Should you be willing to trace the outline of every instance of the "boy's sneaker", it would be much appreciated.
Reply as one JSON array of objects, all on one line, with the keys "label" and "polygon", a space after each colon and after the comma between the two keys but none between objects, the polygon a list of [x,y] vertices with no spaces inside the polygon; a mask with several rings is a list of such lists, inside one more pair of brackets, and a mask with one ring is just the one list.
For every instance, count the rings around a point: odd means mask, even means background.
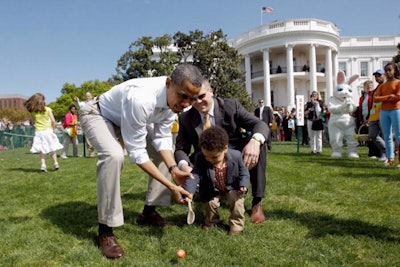
[{"label": "boy's sneaker", "polygon": [[63,159],[67,159],[68,157],[65,155],[64,155],[59,156]]},{"label": "boy's sneaker", "polygon": [[54,165],[54,170],[58,171],[57,170],[59,169],[59,165],[60,164],[56,163]]},{"label": "boy's sneaker", "polygon": [[40,171],[41,170],[43,172],[47,172],[47,168],[46,165],[41,165]]}]

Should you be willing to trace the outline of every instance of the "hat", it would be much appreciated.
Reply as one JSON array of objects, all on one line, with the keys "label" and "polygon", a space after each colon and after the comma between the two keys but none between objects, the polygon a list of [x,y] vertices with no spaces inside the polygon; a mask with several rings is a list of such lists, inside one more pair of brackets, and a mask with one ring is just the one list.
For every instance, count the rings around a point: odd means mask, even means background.
[{"label": "hat", "polygon": [[385,74],[384,70],[380,69],[376,70],[373,74],[374,75],[379,74],[380,75],[384,75]]}]

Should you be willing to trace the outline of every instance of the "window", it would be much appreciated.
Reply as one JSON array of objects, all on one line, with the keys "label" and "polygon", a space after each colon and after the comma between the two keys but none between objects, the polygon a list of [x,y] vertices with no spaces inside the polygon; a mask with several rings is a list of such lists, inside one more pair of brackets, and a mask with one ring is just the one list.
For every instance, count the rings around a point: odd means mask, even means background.
[{"label": "window", "polygon": [[390,60],[386,60],[382,61],[382,69],[384,69],[384,68],[387,64],[391,62]]},{"label": "window", "polygon": [[368,62],[364,61],[362,62],[360,62],[360,72],[361,76],[369,76],[368,73]]},{"label": "window", "polygon": [[339,70],[342,70],[346,75],[346,62],[339,62],[339,66],[338,64]]}]

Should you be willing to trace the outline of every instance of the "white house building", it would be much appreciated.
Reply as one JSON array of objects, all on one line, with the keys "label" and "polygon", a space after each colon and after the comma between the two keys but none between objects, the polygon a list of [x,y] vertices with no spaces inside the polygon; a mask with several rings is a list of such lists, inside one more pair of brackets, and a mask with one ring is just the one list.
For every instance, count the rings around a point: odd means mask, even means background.
[{"label": "white house building", "polygon": [[382,69],[398,52],[397,45],[400,41],[400,35],[386,36],[363,36],[341,37],[339,29],[333,23],[317,19],[309,18],[305,19],[294,19],[278,21],[249,30],[231,41],[231,45],[244,57],[243,70],[245,70],[246,89],[255,101],[260,98],[265,99],[266,104],[273,107],[284,106],[295,106],[295,95],[303,95],[306,101],[312,91],[319,91],[325,103],[332,94],[336,83],[336,75],[338,70],[342,70],[349,76],[356,74],[360,75],[359,82],[353,86],[354,90],[354,99],[357,104],[362,88],[362,83],[366,80],[370,79],[374,81],[372,73],[377,69]]}]

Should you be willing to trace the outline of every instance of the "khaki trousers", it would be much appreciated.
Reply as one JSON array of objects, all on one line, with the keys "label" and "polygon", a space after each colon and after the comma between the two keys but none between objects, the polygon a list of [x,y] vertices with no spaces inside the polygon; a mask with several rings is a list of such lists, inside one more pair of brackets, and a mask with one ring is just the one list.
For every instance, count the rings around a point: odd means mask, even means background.
[{"label": "khaki trousers", "polygon": [[244,227],[245,219],[245,214],[244,199],[243,195],[238,192],[240,191],[235,190],[231,190],[222,196],[223,195],[218,195],[209,201],[210,202],[203,203],[203,207],[205,210],[205,223],[208,225],[212,225],[220,223],[221,221],[218,211],[222,199],[225,198],[227,199],[227,204],[230,212],[229,221],[230,230],[237,231],[243,231]]},{"label": "khaki trousers", "polygon": [[80,111],[80,123],[86,137],[96,149],[98,154],[97,171],[97,199],[98,219],[99,223],[108,225],[110,227],[115,227],[123,225],[124,221],[122,204],[120,192],[120,177],[124,162],[124,152],[117,137],[113,124],[102,116],[99,111],[97,104],[97,100],[92,100],[85,105]]},{"label": "khaki trousers", "polygon": [[[154,206],[166,206],[170,205],[171,201],[171,192],[162,184],[155,179],[149,175],[148,182],[148,187],[146,196],[145,205]],[[168,170],[168,168],[163,161],[159,154],[154,148],[151,144],[151,141],[153,137],[153,128],[151,125],[147,125],[147,129],[148,133],[146,139],[147,137],[147,149],[149,156],[160,171],[167,179],[171,180],[171,176]]]},{"label": "khaki trousers", "polygon": [[[101,116],[96,100],[92,100],[85,105],[80,111],[80,123],[86,137],[97,151],[98,158],[97,167],[97,199],[98,219],[99,223],[105,224],[111,227],[117,227],[124,224],[123,210],[120,189],[120,179],[125,157],[124,149],[121,145],[120,133],[119,128],[105,118]],[[170,191],[163,185],[151,177],[149,177],[147,194],[146,199],[146,205],[170,205]],[[154,163],[167,178],[171,178],[168,170],[158,153],[151,144],[153,129],[148,128],[149,133],[147,137],[147,147],[150,158],[153,158]]]}]

